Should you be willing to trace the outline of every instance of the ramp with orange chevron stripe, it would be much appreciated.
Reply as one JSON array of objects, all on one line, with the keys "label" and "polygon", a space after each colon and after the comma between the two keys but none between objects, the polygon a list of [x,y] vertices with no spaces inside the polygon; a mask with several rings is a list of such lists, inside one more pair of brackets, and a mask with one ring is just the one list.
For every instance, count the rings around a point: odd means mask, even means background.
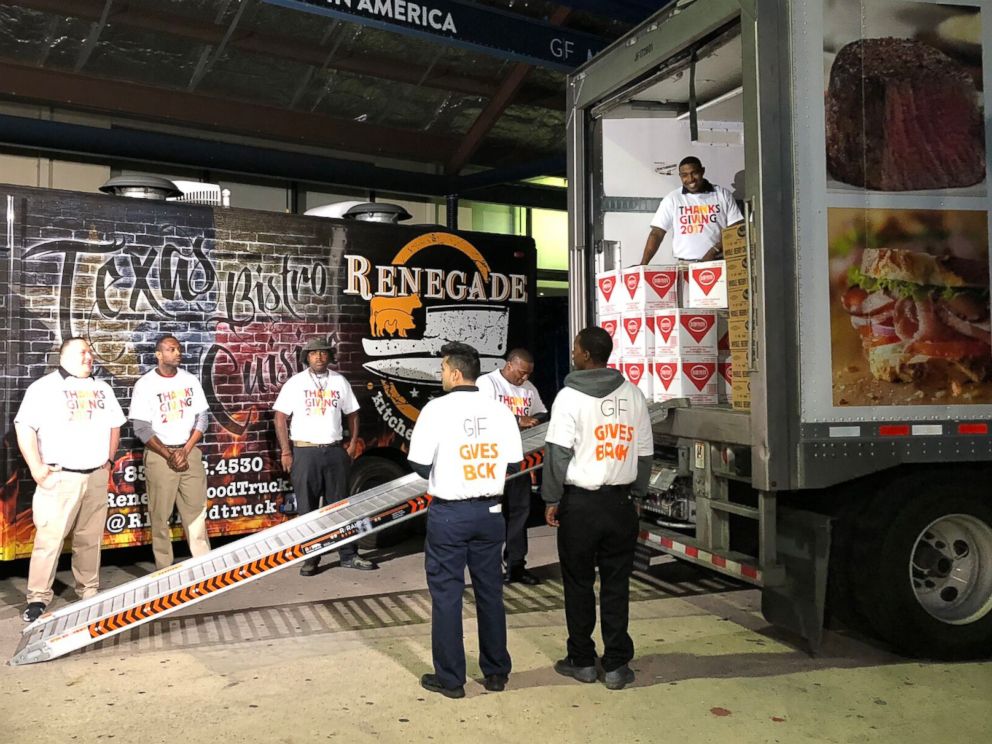
[{"label": "ramp with orange chevron stripe", "polygon": [[[430,501],[425,480],[413,473],[349,497],[345,500],[298,517],[196,557],[46,614],[24,629],[21,641],[10,663],[15,666],[53,659],[187,607],[313,556],[334,550],[365,535],[425,513]],[[547,424],[521,432],[525,458],[522,472],[512,477],[522,477],[541,466]]]}]

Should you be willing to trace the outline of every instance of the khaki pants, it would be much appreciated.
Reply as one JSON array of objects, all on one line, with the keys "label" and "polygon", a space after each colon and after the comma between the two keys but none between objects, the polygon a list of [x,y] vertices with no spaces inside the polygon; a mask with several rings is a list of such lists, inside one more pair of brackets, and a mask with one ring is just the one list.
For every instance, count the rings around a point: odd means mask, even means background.
[{"label": "khaki pants", "polygon": [[211,551],[206,528],[207,499],[206,494],[207,482],[200,449],[195,447],[188,456],[189,470],[180,473],[172,470],[165,459],[147,448],[144,454],[145,472],[154,559],[158,570],[173,564],[173,553],[171,531],[168,523],[175,506],[178,510],[193,557]]},{"label": "khaki pants", "polygon": [[53,600],[52,588],[59,558],[66,537],[72,532],[72,566],[76,592],[83,600],[99,592],[100,549],[107,515],[108,471],[103,467],[88,475],[59,471],[53,475],[54,485],[50,488],[37,487],[32,502],[33,520],[36,530],[30,562],[27,589],[27,603],[40,602],[47,605]]}]

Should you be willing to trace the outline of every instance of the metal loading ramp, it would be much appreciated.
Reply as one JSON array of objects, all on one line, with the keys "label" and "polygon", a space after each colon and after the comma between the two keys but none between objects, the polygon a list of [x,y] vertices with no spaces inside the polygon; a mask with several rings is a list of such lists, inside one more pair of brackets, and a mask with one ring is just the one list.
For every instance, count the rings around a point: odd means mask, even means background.
[{"label": "metal loading ramp", "polygon": [[[83,600],[45,614],[25,629],[10,665],[21,665],[48,661],[165,616],[311,557],[335,550],[366,535],[425,513],[430,501],[425,480],[412,473],[246,537],[199,556],[107,590],[87,600]],[[520,477],[542,466],[547,423],[521,432],[524,458],[522,471],[510,477]],[[681,407],[685,402],[675,400],[650,406],[652,425],[664,421],[671,407]]]}]

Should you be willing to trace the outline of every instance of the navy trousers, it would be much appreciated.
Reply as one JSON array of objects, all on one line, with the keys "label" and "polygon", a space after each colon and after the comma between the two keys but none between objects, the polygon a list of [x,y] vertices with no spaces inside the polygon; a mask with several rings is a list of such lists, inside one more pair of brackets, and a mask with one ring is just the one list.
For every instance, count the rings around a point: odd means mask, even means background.
[{"label": "navy trousers", "polygon": [[463,638],[462,601],[465,585],[464,573],[467,565],[471,577],[477,610],[481,670],[484,676],[511,673],[511,661],[506,645],[506,623],[502,592],[501,552],[505,536],[504,520],[501,511],[492,511],[499,503],[498,498],[485,501],[443,502],[435,499],[428,509],[425,548],[425,568],[432,601],[432,651],[435,673],[442,685],[448,688],[457,688],[466,682],[466,664]]},{"label": "navy trousers", "polygon": [[[293,452],[293,462],[290,475],[296,496],[298,514],[302,515],[328,504],[334,503],[348,497],[348,478],[351,462],[345,449],[339,446],[332,447],[296,447]],[[348,560],[358,553],[357,541],[341,547],[339,553],[341,560]],[[307,561],[315,566],[320,561],[320,555]]]},{"label": "navy trousers", "polygon": [[596,650],[592,635],[596,622],[596,600],[594,586],[597,569],[600,577],[600,616],[604,649],[602,664],[604,671],[611,671],[629,662],[634,656],[633,642],[628,632],[629,608],[629,580],[632,572],[638,532],[638,519],[628,486],[609,486],[594,492],[567,485],[558,513],[559,525],[557,542],[562,574],[568,639],[567,646],[568,655],[577,666],[593,666],[596,658]]}]

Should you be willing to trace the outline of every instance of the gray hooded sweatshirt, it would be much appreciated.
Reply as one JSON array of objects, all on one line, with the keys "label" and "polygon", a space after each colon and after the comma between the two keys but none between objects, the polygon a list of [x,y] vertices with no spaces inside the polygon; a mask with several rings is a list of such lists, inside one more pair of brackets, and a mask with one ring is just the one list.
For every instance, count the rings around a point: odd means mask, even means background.
[{"label": "gray hooded sweatshirt", "polygon": [[[548,504],[556,504],[561,500],[567,468],[574,455],[574,449],[551,443],[546,443],[545,451],[544,474],[542,484],[542,498]],[[612,393],[626,381],[623,375],[614,369],[606,368],[573,371],[565,378],[564,385],[587,395],[597,398],[603,398]],[[631,493],[636,497],[643,497],[646,493],[647,485],[651,472],[652,455],[638,457],[637,476],[632,486]]]}]

